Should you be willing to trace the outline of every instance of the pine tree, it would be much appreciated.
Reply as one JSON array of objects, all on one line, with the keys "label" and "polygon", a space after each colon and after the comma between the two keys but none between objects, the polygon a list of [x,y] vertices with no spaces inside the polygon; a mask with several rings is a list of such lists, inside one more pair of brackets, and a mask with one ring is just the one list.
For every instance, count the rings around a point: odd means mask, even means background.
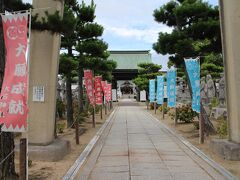
[{"label": "pine tree", "polygon": [[63,21],[66,22],[65,24],[67,28],[65,32],[62,33],[62,37],[61,46],[62,49],[67,51],[68,52],[60,57],[59,73],[63,75],[66,81],[66,93],[67,107],[66,105],[67,111],[67,124],[69,128],[73,123],[73,108],[72,91],[71,87],[72,83],[72,79],[74,75],[73,71],[76,70],[77,65],[76,62],[77,62],[75,56],[74,58],[73,50],[76,45],[77,39],[77,35],[76,28],[77,18],[78,18],[75,12],[78,7],[78,5],[76,1],[69,1],[71,2],[66,2],[64,9]]},{"label": "pine tree", "polygon": [[159,72],[162,67],[163,66],[152,63],[141,63],[137,66],[139,66],[138,75],[133,81],[137,86],[138,86],[139,90],[145,90],[147,93],[148,95],[149,89],[149,81],[150,79],[154,79],[159,75],[161,75],[161,73]]},{"label": "pine tree", "polygon": [[[153,15],[155,19],[158,23],[162,23],[168,26],[173,28],[172,33],[164,33],[160,32],[159,37],[157,41],[153,46],[156,52],[164,55],[166,54],[170,54],[169,62],[169,66],[175,65],[178,69],[178,75],[184,75],[184,57],[188,57],[207,56],[210,54],[220,61],[216,64],[218,67],[211,70],[216,69],[215,75],[222,68],[222,58],[219,59],[222,50],[221,45],[221,39],[218,7],[213,7],[206,2],[204,2],[201,0],[172,0],[161,7],[155,10]],[[207,69],[206,66],[210,69],[212,62],[208,62],[210,58],[206,57],[207,58],[201,58],[201,63],[205,63],[204,68]],[[211,63],[207,66],[206,63]]]},{"label": "pine tree", "polygon": [[112,70],[116,68],[116,62],[112,61],[106,59],[109,57],[109,53],[107,50],[108,46],[100,37],[102,36],[104,28],[100,25],[94,22],[95,18],[95,12],[96,6],[92,0],[91,5],[86,5],[83,1],[80,6],[78,15],[79,19],[78,26],[77,25],[78,31],[78,35],[79,39],[77,43],[76,49],[79,53],[78,75],[79,95],[79,109],[81,113],[83,110],[83,91],[82,87],[83,75],[83,69],[89,69],[93,70],[95,74],[103,74],[107,78],[111,78],[110,74]]},{"label": "pine tree", "polygon": [[73,123],[74,122],[73,117],[73,106],[72,91],[71,87],[73,80],[74,76],[76,76],[77,75],[76,70],[77,65],[77,61],[75,57],[71,56],[68,54],[62,54],[60,57],[59,70],[59,74],[63,75],[66,81],[66,97],[67,103],[66,107],[67,111],[67,126],[70,127]]}]

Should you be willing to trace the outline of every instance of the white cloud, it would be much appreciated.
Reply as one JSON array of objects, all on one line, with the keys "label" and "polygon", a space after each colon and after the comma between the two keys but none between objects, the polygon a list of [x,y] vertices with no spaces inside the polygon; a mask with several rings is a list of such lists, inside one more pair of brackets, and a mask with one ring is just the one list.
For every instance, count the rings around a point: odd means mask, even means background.
[{"label": "white cloud", "polygon": [[150,28],[140,29],[132,27],[120,27],[104,26],[106,30],[105,34],[110,33],[116,35],[120,37],[131,38],[133,38],[137,40],[141,40],[147,43],[153,43],[157,40],[159,31],[165,32],[169,32],[172,30],[169,28],[164,27],[160,28]]},{"label": "white cloud", "polygon": [[23,2],[28,3],[32,3],[32,0],[22,0]]}]

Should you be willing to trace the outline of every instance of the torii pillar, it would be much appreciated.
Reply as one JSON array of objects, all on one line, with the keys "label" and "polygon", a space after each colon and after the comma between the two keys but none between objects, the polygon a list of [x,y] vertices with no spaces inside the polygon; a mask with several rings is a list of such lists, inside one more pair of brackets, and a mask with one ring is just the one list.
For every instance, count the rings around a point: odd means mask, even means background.
[{"label": "torii pillar", "polygon": [[240,0],[219,0],[220,10],[221,29],[222,35],[223,56],[224,60],[225,74],[226,94],[227,100],[228,122],[228,126],[229,136],[228,140],[224,140],[222,141],[218,140],[214,140],[212,144],[214,148],[213,149],[219,152],[224,158],[231,160],[240,160]]},{"label": "torii pillar", "polygon": [[[29,119],[28,123],[29,127],[29,150],[30,158],[34,159],[47,160],[52,160],[54,161],[62,158],[65,152],[61,152],[65,149],[63,146],[68,146],[69,144],[55,139],[54,135],[56,102],[56,90],[59,61],[60,46],[61,40],[60,34],[47,31],[40,31],[32,30],[31,33],[30,62],[29,69],[30,73],[29,80]],[[34,9],[33,14],[39,13],[39,19],[45,16],[45,11],[48,11],[49,15],[59,11],[62,16],[63,12],[64,6],[64,0],[33,0],[33,5]]]}]

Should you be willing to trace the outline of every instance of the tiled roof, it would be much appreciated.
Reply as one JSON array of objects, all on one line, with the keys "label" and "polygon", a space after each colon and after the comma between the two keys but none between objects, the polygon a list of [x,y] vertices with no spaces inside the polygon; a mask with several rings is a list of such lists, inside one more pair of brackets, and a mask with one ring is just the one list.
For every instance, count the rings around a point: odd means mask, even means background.
[{"label": "tiled roof", "polygon": [[111,56],[107,59],[109,59],[113,60],[117,62],[117,69],[138,69],[138,66],[136,66],[140,63],[147,62],[149,63],[152,62],[151,55],[149,50],[142,50],[140,51],[110,51]]}]

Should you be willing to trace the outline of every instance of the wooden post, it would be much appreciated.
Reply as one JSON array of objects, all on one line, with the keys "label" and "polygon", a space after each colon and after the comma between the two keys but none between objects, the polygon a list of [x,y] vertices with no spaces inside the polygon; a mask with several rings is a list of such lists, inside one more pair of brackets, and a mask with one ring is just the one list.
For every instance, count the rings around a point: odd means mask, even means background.
[{"label": "wooden post", "polygon": [[105,115],[107,115],[107,102],[105,102]]},{"label": "wooden post", "polygon": [[156,115],[156,100],[154,103],[154,112]]},{"label": "wooden post", "polygon": [[114,108],[113,107],[113,101],[111,101],[110,104],[110,109]]},{"label": "wooden post", "polygon": [[204,135],[205,121],[202,114],[202,108],[203,108],[201,104],[201,108],[199,109],[201,109],[199,115],[199,143],[202,144],[204,143]]},{"label": "wooden post", "polygon": [[101,104],[100,109],[101,120],[102,118],[103,120],[103,109],[102,111],[103,106]]},{"label": "wooden post", "polygon": [[26,180],[27,178],[27,164],[28,166],[27,161],[27,139],[25,138],[21,138],[20,141],[20,165],[19,180]]},{"label": "wooden post", "polygon": [[96,125],[95,120],[95,106],[93,106],[92,119],[93,122],[92,127],[95,128],[95,123]]},{"label": "wooden post", "polygon": [[165,115],[164,108],[165,108],[164,103],[163,101],[162,108],[162,117],[164,120],[165,116],[164,118]]},{"label": "wooden post", "polygon": [[176,126],[178,122],[177,121],[177,107],[175,107],[175,112],[174,125]]},{"label": "wooden post", "polygon": [[79,124],[77,119],[75,122],[75,134],[76,144],[79,145]]}]

